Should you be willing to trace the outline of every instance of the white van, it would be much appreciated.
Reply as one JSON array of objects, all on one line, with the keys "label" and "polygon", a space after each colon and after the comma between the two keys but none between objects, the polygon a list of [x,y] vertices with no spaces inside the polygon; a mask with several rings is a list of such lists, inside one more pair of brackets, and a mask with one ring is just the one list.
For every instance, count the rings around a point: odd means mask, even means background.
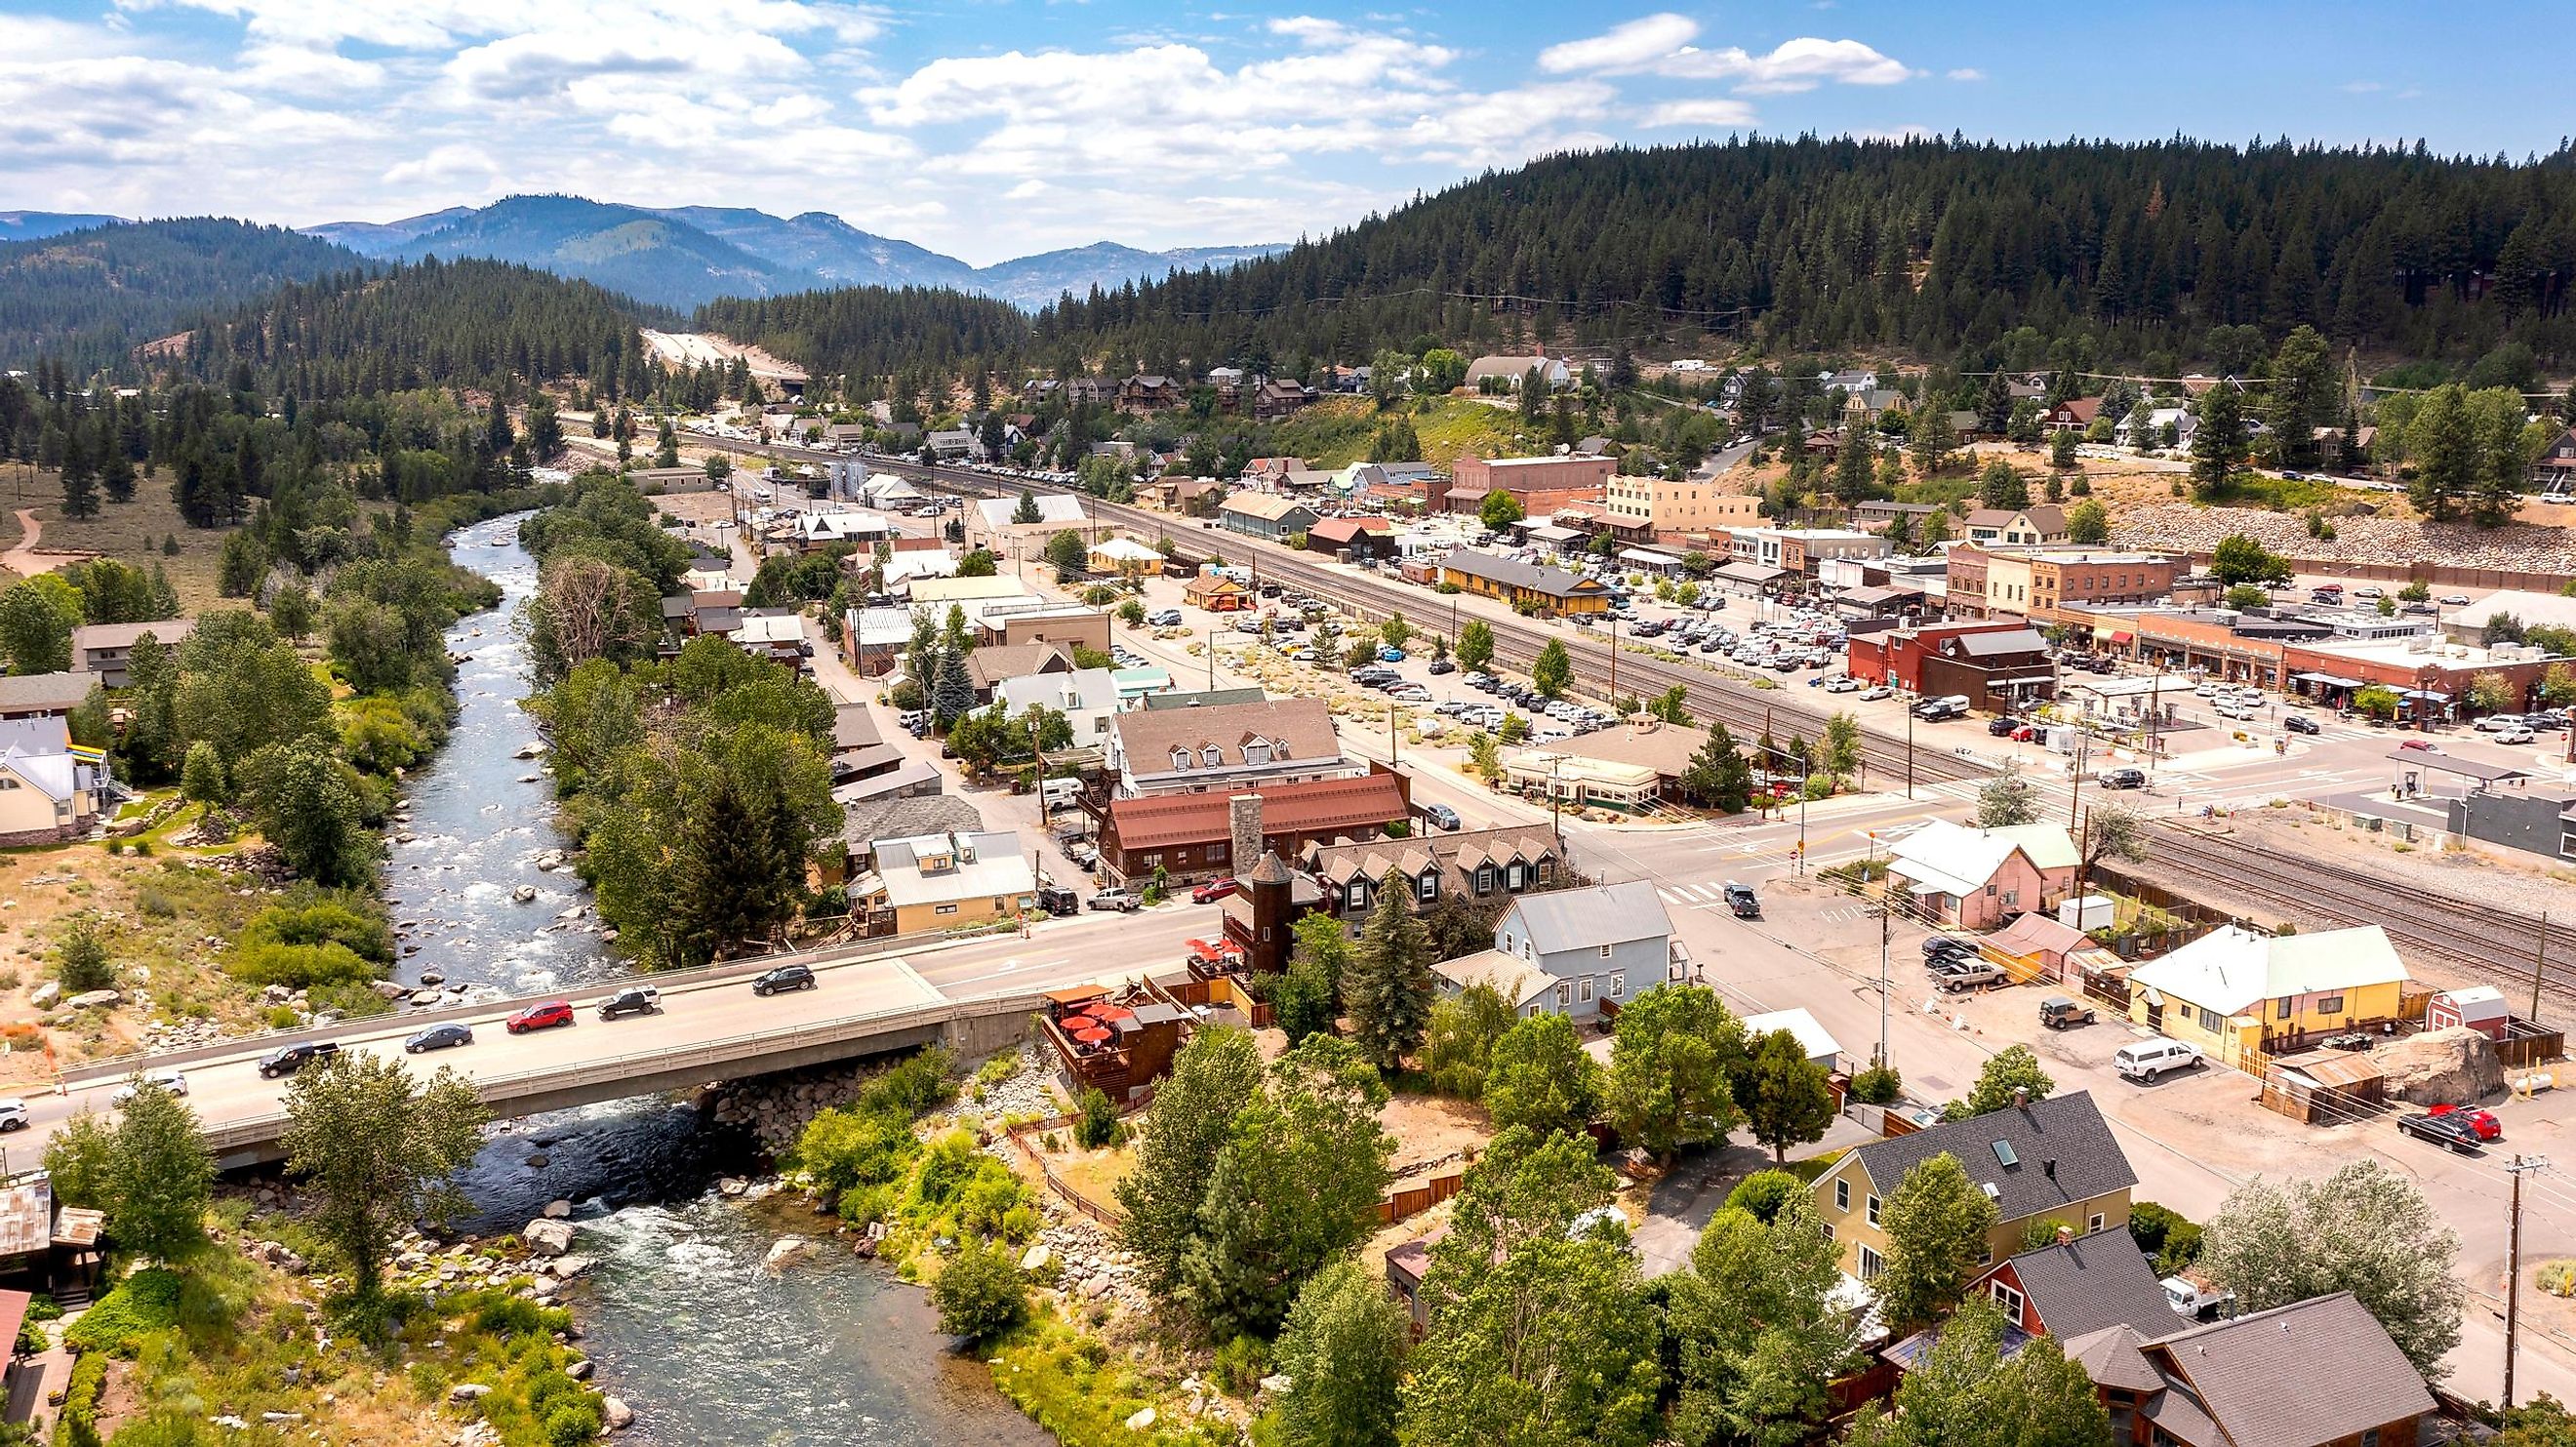
[{"label": "white van", "polygon": [[1560,722],[1549,720],[1535,724],[1530,733],[1531,741],[1538,743],[1558,742],[1573,739],[1576,731]]},{"label": "white van", "polygon": [[2150,1080],[2170,1071],[2197,1067],[2204,1063],[2203,1051],[2195,1045],[2162,1038],[2121,1046],[2114,1056],[2114,1069],[2124,1078],[2141,1081]]},{"label": "white van", "polygon": [[1042,800],[1049,805],[1060,805],[1076,799],[1081,791],[1081,781],[1074,778],[1049,778],[1041,781],[1040,792]]}]

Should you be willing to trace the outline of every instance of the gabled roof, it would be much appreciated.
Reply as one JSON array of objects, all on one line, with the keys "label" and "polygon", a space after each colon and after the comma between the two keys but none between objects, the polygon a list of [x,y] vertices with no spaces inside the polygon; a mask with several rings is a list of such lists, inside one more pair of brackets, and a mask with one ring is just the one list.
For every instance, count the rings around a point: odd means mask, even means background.
[{"label": "gabled roof", "polygon": [[1310,539],[1339,543],[1350,543],[1365,535],[1392,536],[1394,526],[1386,519],[1371,517],[1336,517],[1319,520],[1308,531]]},{"label": "gabled roof", "polygon": [[1313,516],[1312,510],[1293,497],[1254,491],[1233,493],[1222,505],[1221,511],[1275,522],[1283,520],[1298,512]]},{"label": "gabled roof", "polygon": [[1481,983],[1492,986],[1516,1012],[1545,994],[1558,980],[1544,970],[1494,949],[1490,949],[1435,963],[1432,968],[1443,979],[1462,989]]},{"label": "gabled roof", "polygon": [[2132,1391],[2154,1391],[2164,1386],[2164,1379],[2147,1360],[2140,1348],[2148,1338],[2129,1325],[2114,1325],[2061,1342],[2065,1355],[2084,1369],[2096,1386]]},{"label": "gabled roof", "polygon": [[[2356,1438],[2365,1431],[2435,1411],[2437,1406],[2418,1372],[2376,1319],[2347,1291],[2180,1332],[2150,1343],[2143,1354],[2163,1372],[2184,1382],[2232,1447],[2307,1447]],[[2186,1395],[2169,1387],[2161,1399]]]},{"label": "gabled roof", "polygon": [[183,618],[129,623],[87,624],[73,628],[72,645],[76,654],[97,649],[131,648],[143,635],[150,634],[161,644],[175,646],[193,631],[193,620]]},{"label": "gabled roof", "polygon": [[1962,633],[1942,640],[1941,648],[1971,659],[2017,656],[2045,652],[2048,646],[2045,638],[2034,629]]},{"label": "gabled roof", "polygon": [[1556,857],[1555,840],[1547,825],[1538,824],[1448,833],[1433,833],[1407,839],[1307,845],[1300,866],[1319,878],[1341,886],[1356,878],[1382,879],[1391,867],[1417,878],[1428,865],[1437,864],[1469,874],[1482,865],[1504,865],[1516,858],[1528,864]]},{"label": "gabled roof", "polygon": [[1012,679],[1047,674],[1062,674],[1072,671],[1072,662],[1068,652],[1055,643],[1042,641],[1015,645],[989,645],[976,648],[966,656],[970,679],[978,690],[990,689]]},{"label": "gabled roof", "polygon": [[1947,820],[1933,820],[1893,846],[1891,872],[1949,894],[1962,895],[1982,889],[2017,851],[2038,870],[2073,868],[2081,859],[2067,831],[2058,825],[2036,824],[1987,829],[1970,828]]},{"label": "gabled roof", "polygon": [[2006,1262],[2047,1333],[2064,1342],[2116,1325],[2126,1325],[2149,1337],[2163,1334],[2179,1323],[2154,1270],[2127,1229],[2114,1228],[2018,1254]]},{"label": "gabled roof", "polygon": [[[1944,1152],[1954,1156],[1979,1186],[1991,1186],[2003,1222],[2064,1210],[2078,1203],[2135,1186],[2136,1176],[2088,1092],[2077,1092],[1861,1145],[1851,1153],[1879,1193],[1892,1193],[1913,1166]],[[2007,1167],[1994,1147],[1999,1140],[2010,1149],[2016,1163]]]},{"label": "gabled roof", "polygon": [[[1172,772],[1170,756],[1175,749],[1186,749],[1192,756],[1191,770],[1243,767],[1246,744],[1267,744],[1272,761],[1330,762],[1342,757],[1328,704],[1322,698],[1292,698],[1184,709],[1145,710],[1120,715],[1112,725],[1130,771],[1144,775]],[[1212,766],[1198,762],[1211,745],[1218,750],[1220,762]]]},{"label": "gabled roof", "polygon": [[1561,598],[1579,595],[1595,595],[1608,591],[1598,579],[1579,576],[1559,567],[1536,565],[1470,548],[1452,551],[1440,564],[1445,569],[1484,579],[1502,586]]},{"label": "gabled roof", "polygon": [[[1040,524],[1062,526],[1084,523],[1086,516],[1079,499],[1069,494],[1032,492],[1032,497],[1039,513]],[[999,529],[1013,525],[1012,520],[1020,505],[1020,499],[1014,497],[979,499],[975,505],[985,526],[991,529]]]},{"label": "gabled roof", "polygon": [[2131,972],[2132,991],[2150,989],[2197,1006],[2233,1015],[2260,1001],[2405,981],[2411,977],[2382,928],[2376,925],[2283,936],[2265,936],[2229,924]]},{"label": "gabled roof", "polygon": [[0,751],[0,768],[14,774],[57,803],[73,798],[78,786],[78,766],[69,753],[35,754],[13,743],[4,751]]},{"label": "gabled roof", "polygon": [[1668,938],[1673,930],[1670,920],[1651,880],[1633,881],[1519,896],[1505,913],[1502,929],[1517,915],[1522,933],[1542,956],[1649,938]]},{"label": "gabled roof", "polygon": [[0,677],[0,712],[19,713],[44,711],[67,712],[79,706],[99,683],[98,675],[86,671]]},{"label": "gabled roof", "polygon": [[969,801],[946,793],[861,799],[846,803],[840,836],[845,844],[857,849],[867,849],[876,840],[958,832],[974,833],[984,828],[980,814]]},{"label": "gabled roof", "polygon": [[1065,712],[1103,712],[1116,708],[1120,692],[1109,668],[1087,668],[1045,675],[1023,675],[999,680],[995,686],[996,699],[1006,701],[1014,714],[1036,703]]}]

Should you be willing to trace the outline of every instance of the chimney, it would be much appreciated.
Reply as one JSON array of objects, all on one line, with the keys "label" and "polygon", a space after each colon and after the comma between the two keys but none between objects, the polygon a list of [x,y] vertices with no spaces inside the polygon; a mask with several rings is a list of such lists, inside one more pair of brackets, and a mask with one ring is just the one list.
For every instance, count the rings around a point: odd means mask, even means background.
[{"label": "chimney", "polygon": [[1256,792],[1229,796],[1228,803],[1230,846],[1230,872],[1238,876],[1248,873],[1263,852],[1262,799]]},{"label": "chimney", "polygon": [[2044,1158],[2042,1162],[2043,1174],[2047,1179],[2055,1180],[2057,1163],[2056,1158]]},{"label": "chimney", "polygon": [[2016,1108],[2027,1109],[2029,1102],[2029,1090],[2025,1087],[2015,1087],[2012,1093],[2013,1104]]},{"label": "chimney", "polygon": [[2057,1244],[2062,1245],[2071,1244],[2075,1238],[2073,1227],[2060,1223],[2057,1228],[2056,1233]]}]

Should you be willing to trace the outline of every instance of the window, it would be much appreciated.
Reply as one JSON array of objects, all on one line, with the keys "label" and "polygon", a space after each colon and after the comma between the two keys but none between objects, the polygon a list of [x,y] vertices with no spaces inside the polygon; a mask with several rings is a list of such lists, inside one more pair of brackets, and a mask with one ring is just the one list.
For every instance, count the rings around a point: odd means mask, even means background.
[{"label": "window", "polygon": [[1517,892],[1524,887],[1523,871],[1525,866],[1516,861],[1507,866],[1506,886],[1509,890]]},{"label": "window", "polygon": [[1230,841],[1219,841],[1206,846],[1206,861],[1213,864],[1225,863],[1230,850]]},{"label": "window", "polygon": [[1562,982],[1557,986],[1556,995],[1558,1007],[1563,1008],[1571,1004],[1571,984]]},{"label": "window", "polygon": [[1599,957],[1605,959],[1610,958],[1612,954],[1613,946],[1606,943],[1598,947]]},{"label": "window", "polygon": [[1221,765],[1223,760],[1221,749],[1217,746],[1212,744],[1203,747],[1200,753],[1201,762],[1208,767],[1216,767]]},{"label": "window", "polygon": [[2318,1014],[2330,1015],[2343,1013],[2345,1006],[2345,998],[2342,994],[2320,997],[2315,1007]]},{"label": "window", "polygon": [[1259,765],[1269,763],[1269,751],[1266,743],[1254,742],[1244,745],[1244,762],[1248,765]]},{"label": "window", "polygon": [[1990,1267],[1993,1263],[1993,1250],[1990,1242],[1982,1252],[1978,1264],[1982,1267]]},{"label": "window", "polygon": [[1883,1271],[1883,1262],[1879,1252],[1866,1244],[1862,1244],[1858,1250],[1859,1276],[1864,1281],[1873,1281]]},{"label": "window", "polygon": [[1521,950],[1522,957],[1525,961],[1534,959],[1534,946],[1529,940],[1523,940]]},{"label": "window", "polygon": [[1593,977],[1586,976],[1579,981],[1579,999],[1583,1002],[1590,1002],[1593,997]]},{"label": "window", "polygon": [[1831,1223],[1822,1223],[1823,1234],[1826,1240],[1831,1241],[1836,1239],[1834,1228]]},{"label": "window", "polygon": [[1480,866],[1476,872],[1474,890],[1480,896],[1490,893],[1495,883],[1495,871],[1489,864]]},{"label": "window", "polygon": [[1991,1296],[1995,1303],[2002,1311],[2007,1321],[2016,1325],[2020,1323],[2023,1310],[2023,1294],[1999,1280],[1990,1283]]},{"label": "window", "polygon": [[2294,1003],[2292,999],[2285,997],[2276,1001],[2276,1018],[2286,1020],[2292,1016]]},{"label": "window", "polygon": [[2093,1213],[2087,1217],[2087,1234],[2098,1234],[2106,1228],[2106,1216],[2102,1213]]},{"label": "window", "polygon": [[959,906],[953,903],[935,905],[934,914],[938,916],[947,916],[956,914]]},{"label": "window", "polygon": [[1553,861],[1542,859],[1536,866],[1536,876],[1539,883],[1544,884],[1552,882],[1553,878]]},{"label": "window", "polygon": [[2380,1437],[2380,1429],[2376,1427],[2365,1429],[2362,1435],[2361,1447],[2379,1447]]},{"label": "window", "polygon": [[1437,900],[1438,894],[1438,876],[1435,870],[1427,872],[1420,878],[1418,886],[1418,898],[1425,903]]},{"label": "window", "polygon": [[1161,853],[1157,852],[1142,855],[1139,862],[1142,868],[1149,872],[1153,869],[1161,866],[1163,862]]},{"label": "window", "polygon": [[1349,888],[1350,904],[1354,910],[1364,910],[1368,907],[1369,887],[1367,880],[1362,879],[1353,881]]},{"label": "window", "polygon": [[2216,1033],[2222,1028],[2222,1020],[2217,1011],[2207,1007],[2195,1007],[2197,1024],[2205,1032]]},{"label": "window", "polygon": [[1608,993],[1611,997],[1616,998],[1624,995],[1624,974],[1615,973],[1610,976]]},{"label": "window", "polygon": [[1881,1225],[1881,1199],[1873,1194],[1866,1197],[1865,1210],[1866,1219],[1873,1228]]},{"label": "window", "polygon": [[1837,1210],[1846,1213],[1850,1210],[1850,1182],[1846,1179],[1838,1179],[1835,1183],[1835,1202]]},{"label": "window", "polygon": [[1187,749],[1175,746],[1171,751],[1171,758],[1173,770],[1177,772],[1186,771],[1191,767],[1191,755]]},{"label": "window", "polygon": [[1526,1007],[1525,1012],[1526,1017],[1531,1018],[1536,1018],[1540,1013],[1540,1006],[1534,1003]]}]

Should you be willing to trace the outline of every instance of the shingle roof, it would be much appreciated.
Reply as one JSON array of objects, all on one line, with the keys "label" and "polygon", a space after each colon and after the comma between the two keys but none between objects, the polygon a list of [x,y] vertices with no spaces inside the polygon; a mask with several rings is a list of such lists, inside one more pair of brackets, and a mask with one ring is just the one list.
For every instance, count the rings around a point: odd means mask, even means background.
[{"label": "shingle roof", "polygon": [[1984,887],[2015,852],[2019,852],[2038,870],[2074,868],[2081,858],[2065,828],[2049,823],[1980,829],[1945,820],[1931,820],[1892,848],[1891,870],[1909,880],[1938,887],[1950,894],[1965,894]]},{"label": "shingle roof", "polygon": [[[1374,773],[1364,776],[1262,786],[1257,789],[1263,803],[1263,829],[1270,834],[1330,835],[1351,833],[1407,817],[1403,788],[1395,774]],[[1108,808],[1121,848],[1150,849],[1231,837],[1227,793],[1214,792],[1150,796],[1113,801]]]},{"label": "shingle roof", "polygon": [[1417,878],[1426,866],[1435,862],[1447,869],[1468,872],[1485,863],[1505,863],[1516,856],[1529,863],[1556,858],[1554,838],[1546,824],[1537,824],[1481,830],[1427,834],[1409,839],[1309,845],[1302,866],[1326,881],[1345,885],[1355,878],[1382,879],[1391,867]]},{"label": "shingle roof", "polygon": [[2046,1331],[2063,1343],[2114,1325],[2128,1325],[2148,1337],[2164,1334],[2179,1322],[2152,1267],[2128,1230],[2116,1228],[2017,1254],[2008,1263]]},{"label": "shingle roof", "polygon": [[[2088,1092],[2077,1092],[1858,1146],[1853,1153],[1879,1193],[1892,1193],[1913,1166],[1945,1152],[1956,1157],[1974,1182],[1993,1186],[2001,1219],[2008,1222],[2042,1214],[2134,1186],[2137,1177]],[[2017,1164],[2006,1167],[1993,1147],[1998,1140],[2010,1146]]]},{"label": "shingle roof", "polygon": [[1480,983],[1493,987],[1515,1011],[1541,996],[1557,979],[1542,969],[1492,948],[1479,952],[1434,963],[1433,972],[1462,990]]},{"label": "shingle roof", "polygon": [[1009,679],[1043,674],[1069,672],[1072,667],[1070,655],[1055,643],[1041,641],[1015,645],[988,645],[971,650],[966,659],[970,679],[979,691],[992,688]]},{"label": "shingle roof", "polygon": [[0,711],[21,713],[44,710],[67,712],[81,704],[93,688],[99,686],[99,676],[86,671],[0,677]]},{"label": "shingle roof", "polygon": [[[1272,760],[1330,761],[1342,756],[1327,702],[1319,698],[1293,698],[1185,709],[1159,709],[1122,714],[1113,722],[1120,748],[1135,773],[1155,774],[1172,771],[1170,757],[1175,749],[1186,749],[1192,755],[1191,770],[1243,767],[1245,745],[1257,742],[1270,745]],[[1203,751],[1212,745],[1220,752],[1217,765],[1203,764]]]},{"label": "shingle roof", "polygon": [[189,635],[193,629],[193,619],[167,619],[155,621],[83,625],[73,628],[72,644],[76,654],[95,649],[130,648],[145,634],[152,634],[161,644],[174,646]]},{"label": "shingle roof", "polygon": [[1500,585],[1560,597],[1571,596],[1579,592],[1598,594],[1607,588],[1596,579],[1581,578],[1562,568],[1537,565],[1476,550],[1460,549],[1450,553],[1442,562],[1443,568],[1487,580]]},{"label": "shingle roof", "polygon": [[1247,491],[1233,494],[1223,504],[1221,511],[1275,522],[1301,511],[1312,517],[1312,510],[1295,498],[1277,494]]},{"label": "shingle roof", "polygon": [[[2376,1319],[2347,1291],[2188,1330],[2156,1340],[2145,1349],[2150,1362],[2183,1379],[2233,1447],[2307,1447],[2354,1438],[2364,1431],[2437,1410],[2419,1374]],[[2167,1400],[2185,1395],[2170,1388],[2159,1395]]]},{"label": "shingle roof", "polygon": [[974,833],[983,830],[983,821],[972,803],[955,795],[933,794],[856,800],[846,804],[840,838],[850,846],[863,850],[876,840],[959,832]]},{"label": "shingle roof", "polygon": [[2096,1386],[2133,1391],[2153,1391],[2163,1386],[2164,1380],[2140,1351],[2146,1338],[2129,1325],[2114,1325],[2061,1342],[2065,1355],[2082,1367]]},{"label": "shingle roof", "polygon": [[1505,915],[1519,915],[1523,932],[1541,955],[1649,938],[1668,937],[1673,932],[1670,920],[1651,880],[1634,881],[1520,896]]}]

